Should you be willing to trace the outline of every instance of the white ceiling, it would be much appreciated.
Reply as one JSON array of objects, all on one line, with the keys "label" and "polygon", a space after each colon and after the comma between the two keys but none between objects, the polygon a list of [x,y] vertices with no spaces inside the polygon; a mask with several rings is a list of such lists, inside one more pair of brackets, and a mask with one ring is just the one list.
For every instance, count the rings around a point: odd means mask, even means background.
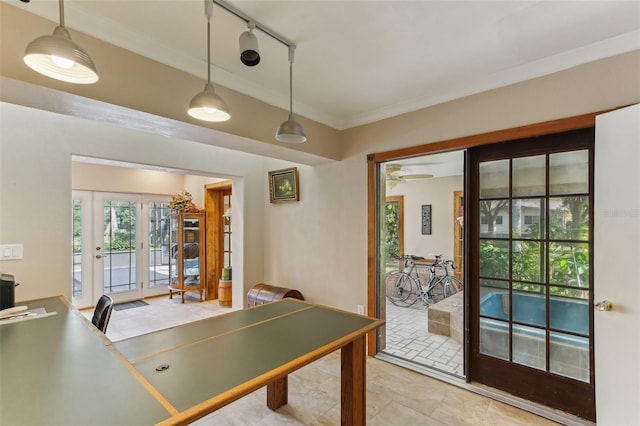
[{"label": "white ceiling", "polygon": [[[386,1],[228,0],[229,4],[297,45],[294,67],[294,112],[338,129],[344,129],[390,117],[465,96],[555,72],[581,64],[640,48],[640,1],[526,1],[522,0],[476,1]],[[206,79],[206,23],[203,0],[66,0],[65,20],[73,38],[74,31],[80,31]],[[238,37],[247,27],[243,21],[215,5],[212,26],[212,78],[214,82],[288,110],[289,89],[287,47],[256,29],[262,60],[257,67],[248,68],[239,61]],[[58,22],[58,2],[54,0],[33,0],[29,3],[12,0],[1,0],[54,21]]]}]

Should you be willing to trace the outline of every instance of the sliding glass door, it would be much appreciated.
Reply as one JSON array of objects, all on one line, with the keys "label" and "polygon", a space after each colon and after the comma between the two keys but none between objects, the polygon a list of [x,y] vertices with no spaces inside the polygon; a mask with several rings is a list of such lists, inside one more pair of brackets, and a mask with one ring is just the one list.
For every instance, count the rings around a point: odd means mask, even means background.
[{"label": "sliding glass door", "polygon": [[472,256],[468,273],[471,289],[471,380],[595,421],[593,351],[592,211],[594,129],[587,129],[474,148],[470,152],[471,191],[472,213],[465,225],[471,227],[470,252]]}]

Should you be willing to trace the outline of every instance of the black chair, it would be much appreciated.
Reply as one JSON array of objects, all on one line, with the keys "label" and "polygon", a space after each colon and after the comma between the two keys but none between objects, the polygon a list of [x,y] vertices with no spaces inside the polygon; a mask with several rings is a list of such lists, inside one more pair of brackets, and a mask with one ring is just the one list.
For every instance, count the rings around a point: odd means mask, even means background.
[{"label": "black chair", "polygon": [[106,295],[102,295],[99,299],[97,304],[95,308],[92,320],[93,325],[97,327],[102,333],[106,333],[107,328],[109,321],[114,302],[110,296]]}]

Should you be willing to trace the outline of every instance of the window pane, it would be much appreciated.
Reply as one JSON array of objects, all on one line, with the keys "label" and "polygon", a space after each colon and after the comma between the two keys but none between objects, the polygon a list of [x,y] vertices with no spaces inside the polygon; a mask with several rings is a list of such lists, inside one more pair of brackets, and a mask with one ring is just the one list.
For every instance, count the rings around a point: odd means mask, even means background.
[{"label": "window pane", "polygon": [[135,262],[137,245],[136,240],[136,202],[121,200],[108,200],[103,202],[103,214],[105,230],[103,244],[103,277],[104,289],[106,293],[126,291],[137,288]]},{"label": "window pane", "polygon": [[577,299],[581,299],[588,300],[590,293],[588,289],[583,289],[585,290],[574,288],[570,288],[554,286],[549,286],[549,295],[554,296],[571,297]]},{"label": "window pane", "polygon": [[561,333],[550,332],[549,356],[550,358],[550,372],[583,381],[589,382],[589,339]]},{"label": "window pane", "polygon": [[512,306],[512,311],[513,321],[542,327],[546,326],[546,308],[545,287],[543,286],[524,283],[513,283]]},{"label": "window pane", "polygon": [[545,243],[534,241],[513,241],[512,246],[512,274],[514,280],[523,281],[539,282],[543,283],[546,282],[545,259]]},{"label": "window pane", "polygon": [[589,237],[589,196],[577,196],[575,197],[550,198],[550,239],[559,240],[573,240],[588,241]]},{"label": "window pane", "polygon": [[546,370],[546,340],[545,331],[530,327],[513,324],[513,362],[542,370]]},{"label": "window pane", "polygon": [[498,161],[493,161],[480,163],[479,168],[479,180],[480,198],[509,197],[509,160],[500,160]]},{"label": "window pane", "polygon": [[534,199],[516,199],[512,200],[512,214],[513,218],[512,227],[512,238],[523,238],[540,239],[544,237],[545,225],[545,198],[536,198]]},{"label": "window pane", "polygon": [[480,213],[480,232],[482,237],[507,238],[509,237],[508,227],[509,221],[509,200],[484,200],[479,203]]},{"label": "window pane", "polygon": [[588,193],[589,187],[589,175],[588,150],[575,151],[551,154],[549,158],[549,178],[550,190],[550,195],[565,194]]},{"label": "window pane", "polygon": [[513,186],[512,191],[514,196],[545,195],[546,191],[546,155],[517,158],[513,159]]},{"label": "window pane", "polygon": [[167,206],[168,203],[158,202],[148,202],[149,220],[149,242],[148,246],[149,254],[149,274],[148,281],[150,287],[162,286],[169,284],[168,274],[169,252],[169,221],[168,217],[170,210]]},{"label": "window pane", "polygon": [[[483,316],[499,319],[508,320],[510,315],[509,304],[509,294],[508,289],[501,290],[497,288],[486,287],[480,291],[484,290],[484,294],[481,298],[480,303],[480,314]],[[499,282],[498,280],[493,282]]]},{"label": "window pane", "polygon": [[482,277],[493,278],[498,278],[509,279],[509,262],[508,241],[494,240],[480,240],[480,274]]},{"label": "window pane", "polygon": [[480,318],[480,353],[502,359],[509,360],[509,348],[510,344],[509,331],[509,326],[507,322],[484,318]]},{"label": "window pane", "polygon": [[581,334],[587,336],[589,335],[589,308],[588,301],[583,299],[577,299],[566,297],[559,297],[555,296],[549,299],[549,307],[550,327],[557,330],[566,331]]},{"label": "window pane", "polygon": [[582,288],[589,289],[589,249],[587,243],[550,243],[550,251],[549,255],[550,269],[550,283]]},{"label": "window pane", "polygon": [[73,252],[72,267],[72,297],[81,297],[83,292],[82,281],[82,217],[81,213],[82,201],[79,199],[73,199],[73,206],[72,204],[73,212],[73,241],[72,254]]}]

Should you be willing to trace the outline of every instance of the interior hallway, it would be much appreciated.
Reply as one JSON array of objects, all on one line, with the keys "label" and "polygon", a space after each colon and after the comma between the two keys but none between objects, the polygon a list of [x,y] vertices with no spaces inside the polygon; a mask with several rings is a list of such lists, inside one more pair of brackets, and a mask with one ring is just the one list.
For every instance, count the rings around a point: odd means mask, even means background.
[{"label": "interior hallway", "polygon": [[[375,358],[367,358],[367,424],[375,426],[403,425],[493,425],[552,425],[556,423],[522,410]],[[263,388],[199,420],[195,424],[200,426],[217,425],[340,425],[340,353],[336,352],[297,371],[289,376],[289,403],[275,412],[266,407],[266,392]],[[173,326],[203,318],[230,312],[231,308],[219,307],[217,300],[200,303],[189,298],[183,306],[178,299],[170,300],[165,296],[145,300],[150,305],[124,310],[113,310],[106,336],[115,341],[135,335]],[[86,310],[82,313],[91,318],[92,310]],[[234,366],[218,366],[223,369]]]}]

